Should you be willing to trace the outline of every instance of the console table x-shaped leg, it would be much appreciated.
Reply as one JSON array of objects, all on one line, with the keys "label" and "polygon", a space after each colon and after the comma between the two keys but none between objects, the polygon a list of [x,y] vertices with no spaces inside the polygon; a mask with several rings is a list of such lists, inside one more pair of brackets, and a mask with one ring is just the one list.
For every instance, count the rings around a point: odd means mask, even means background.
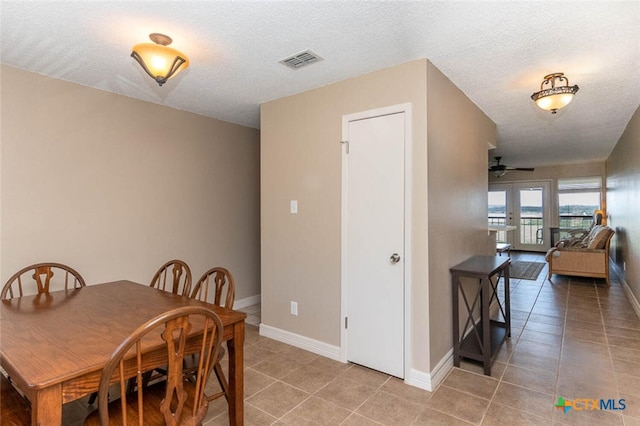
[{"label": "console table x-shaped leg", "polygon": [[[485,375],[490,375],[491,365],[498,350],[504,341],[511,336],[510,323],[509,260],[495,256],[475,256],[450,269],[452,275],[453,297],[453,326],[454,348],[454,366],[459,367],[461,357],[482,361]],[[467,312],[467,316],[461,335],[459,310],[460,304],[460,294]],[[463,277],[477,280],[477,286],[467,286],[469,294],[471,289],[475,290],[474,295],[468,295],[462,283]],[[490,315],[490,306],[495,299],[502,319],[491,320]],[[504,284],[504,303],[500,302],[498,291],[501,277]],[[481,315],[478,318],[473,314],[477,312]]]}]

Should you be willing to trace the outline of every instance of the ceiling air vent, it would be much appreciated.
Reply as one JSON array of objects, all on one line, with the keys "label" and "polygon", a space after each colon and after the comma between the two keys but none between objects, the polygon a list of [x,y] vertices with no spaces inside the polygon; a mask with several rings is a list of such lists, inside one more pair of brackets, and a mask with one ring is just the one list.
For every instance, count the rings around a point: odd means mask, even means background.
[{"label": "ceiling air vent", "polygon": [[302,67],[322,60],[323,58],[308,50],[297,54],[279,62],[293,69],[298,69]]}]

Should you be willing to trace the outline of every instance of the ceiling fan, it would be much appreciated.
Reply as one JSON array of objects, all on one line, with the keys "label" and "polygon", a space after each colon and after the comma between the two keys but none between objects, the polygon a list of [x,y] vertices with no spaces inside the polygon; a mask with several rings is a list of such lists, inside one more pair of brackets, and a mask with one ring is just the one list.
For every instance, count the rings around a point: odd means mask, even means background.
[{"label": "ceiling fan", "polygon": [[509,171],[534,171],[534,168],[523,168],[507,166],[507,165],[500,164],[501,156],[495,156],[496,164],[489,167],[488,171],[493,174],[497,177],[501,177],[505,175]]}]

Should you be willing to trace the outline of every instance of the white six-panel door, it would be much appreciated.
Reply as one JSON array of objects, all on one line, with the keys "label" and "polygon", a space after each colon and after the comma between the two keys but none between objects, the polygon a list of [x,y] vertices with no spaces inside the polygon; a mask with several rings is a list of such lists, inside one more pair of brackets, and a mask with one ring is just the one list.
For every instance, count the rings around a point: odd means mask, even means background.
[{"label": "white six-panel door", "polygon": [[346,288],[346,341],[347,360],[402,378],[404,377],[405,335],[405,296],[404,292],[405,258],[405,113],[401,112],[345,122],[348,144],[345,148],[349,153],[342,157],[346,164],[343,170],[343,188],[347,190],[343,197],[343,248],[343,277]]}]

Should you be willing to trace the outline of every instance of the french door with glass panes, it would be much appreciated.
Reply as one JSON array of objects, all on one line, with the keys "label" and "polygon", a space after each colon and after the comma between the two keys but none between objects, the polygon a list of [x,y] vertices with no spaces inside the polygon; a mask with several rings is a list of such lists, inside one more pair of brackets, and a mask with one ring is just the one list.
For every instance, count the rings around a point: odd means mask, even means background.
[{"label": "french door with glass panes", "polygon": [[546,251],[550,245],[550,183],[546,181],[537,181],[533,182],[527,182],[496,184],[490,184],[488,197],[489,209],[488,215],[490,224],[511,225],[517,228],[512,231],[499,231],[497,235],[498,242],[506,242],[511,243],[514,250],[533,251]]}]

